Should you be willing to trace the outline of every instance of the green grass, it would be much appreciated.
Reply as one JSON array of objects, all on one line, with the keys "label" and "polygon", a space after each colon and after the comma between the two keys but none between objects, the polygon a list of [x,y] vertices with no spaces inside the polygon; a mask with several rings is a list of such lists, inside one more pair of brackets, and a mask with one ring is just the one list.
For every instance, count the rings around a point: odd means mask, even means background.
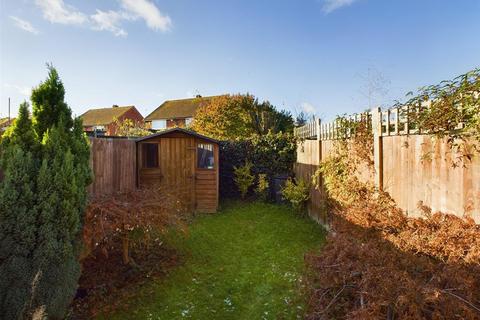
[{"label": "green grass", "polygon": [[297,217],[288,207],[270,204],[234,202],[223,205],[223,209],[215,215],[207,215],[196,218],[190,227],[189,236],[173,240],[175,246],[184,256],[184,263],[170,272],[165,278],[154,280],[139,290],[123,312],[107,316],[110,319],[279,319],[294,319],[302,317],[305,303],[300,291],[301,284],[300,277],[304,268],[303,256],[306,252],[319,248],[324,241],[324,231],[315,223],[307,219]]}]

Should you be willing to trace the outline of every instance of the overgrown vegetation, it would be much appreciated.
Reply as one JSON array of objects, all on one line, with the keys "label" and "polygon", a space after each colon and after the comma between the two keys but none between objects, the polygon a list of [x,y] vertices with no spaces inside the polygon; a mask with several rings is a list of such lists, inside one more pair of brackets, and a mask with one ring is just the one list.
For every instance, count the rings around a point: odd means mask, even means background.
[{"label": "overgrown vegetation", "polygon": [[[450,80],[446,80],[437,85],[426,86],[422,88],[415,94],[412,92],[407,93],[408,101],[396,104],[407,109],[403,112],[403,116],[408,117],[412,126],[434,135],[440,138],[446,137],[450,147],[457,156],[457,161],[456,165],[471,160],[475,153],[480,153],[480,67]],[[473,142],[468,138],[473,138]]]},{"label": "overgrown vegetation", "polygon": [[282,190],[282,194],[284,199],[288,200],[294,209],[298,214],[305,214],[306,204],[310,196],[310,184],[302,179],[295,179],[289,178],[286,182],[284,187]]},{"label": "overgrown vegetation", "polygon": [[83,215],[86,204],[86,186],[91,182],[91,174],[89,166],[89,148],[80,120],[72,118],[70,109],[64,100],[65,90],[56,70],[52,66],[48,66],[49,71],[48,78],[32,91],[31,99],[33,107],[32,119],[30,117],[27,103],[21,104],[18,118],[2,137],[1,154],[1,167],[5,175],[0,185],[0,314],[7,319],[41,318],[60,319],[64,317],[68,306],[75,293],[80,272],[79,256],[81,247],[80,233],[83,221]]},{"label": "overgrown vegetation", "polygon": [[160,276],[178,263],[177,255],[174,249],[165,246],[165,240],[170,232],[182,234],[187,234],[187,224],[191,216],[187,209],[182,197],[184,190],[159,187],[138,190],[106,196],[98,196],[90,199],[86,212],[83,233],[84,249],[81,259],[83,269],[77,297],[73,304],[74,312],[81,318],[87,317],[90,313],[95,312],[93,307],[104,304],[105,310],[115,310],[118,306],[117,299],[133,294],[137,288],[155,276]]},{"label": "overgrown vegetation", "polygon": [[113,125],[115,126],[115,136],[135,137],[139,137],[146,136],[153,133],[147,129],[143,121],[139,122],[134,121],[127,118],[122,121],[118,120],[119,119],[114,119]]},{"label": "overgrown vegetation", "polygon": [[130,253],[131,243],[141,241],[147,248],[149,243],[161,241],[161,236],[174,229],[182,232],[186,231],[186,223],[188,216],[186,205],[182,201],[182,190],[154,187],[147,189],[143,189],[106,196],[100,196],[90,199],[85,216],[85,225],[83,231],[83,237],[85,248],[84,257],[100,252],[107,258],[109,251],[121,247],[123,264],[136,264]]},{"label": "overgrown vegetation", "polygon": [[264,135],[270,132],[277,133],[281,132],[286,133],[292,133],[294,124],[293,119],[290,113],[286,111],[279,111],[267,101],[260,102],[252,95],[248,94],[226,95],[215,97],[207,104],[199,108],[196,113],[191,128],[198,133],[220,140],[232,140],[246,139],[256,135]]},{"label": "overgrown vegetation", "polygon": [[269,191],[269,185],[267,177],[267,175],[262,173],[258,175],[257,181],[257,185],[255,189],[255,193],[258,199],[262,201],[266,201],[268,199]]},{"label": "overgrown vegetation", "polygon": [[234,180],[240,192],[242,199],[245,199],[246,196],[248,191],[253,184],[255,179],[255,176],[251,174],[252,163],[248,161],[242,166],[235,166],[234,169],[235,176]]},{"label": "overgrown vegetation", "polygon": [[473,135],[479,138],[480,126],[480,67],[450,80],[446,80],[437,85],[422,87],[416,95],[412,92],[407,93],[409,100],[401,105],[410,106],[410,111],[408,115],[413,123],[418,127],[431,133],[443,136],[449,136],[453,138]]},{"label": "overgrown vegetation", "polygon": [[273,178],[279,175],[291,175],[293,170],[293,165],[296,159],[296,138],[291,134],[276,133],[270,133],[260,136],[253,136],[249,139],[244,139],[237,141],[229,141],[220,143],[220,192],[222,197],[235,198],[238,194],[238,189],[234,182],[234,166],[241,166],[248,161],[252,163],[252,174],[256,176],[260,174],[265,174],[270,187],[268,192],[269,196],[272,192],[271,188]]},{"label": "overgrown vegetation", "polygon": [[[478,319],[480,315],[480,227],[472,219],[430,212],[429,208],[419,204],[424,213],[424,218],[409,218],[398,208],[390,196],[357,176],[361,166],[372,169],[370,139],[362,130],[351,132],[350,139],[336,140],[335,149],[330,158],[323,162],[314,179],[328,196],[328,208],[332,214],[331,225],[333,232],[329,235],[328,244],[320,254],[308,257],[307,263],[311,271],[307,277],[310,296],[310,319],[350,318],[361,319],[383,318],[390,319]],[[424,116],[422,126],[434,125],[434,110]],[[466,133],[446,132],[442,134],[462,136]],[[453,98],[443,94],[439,97],[447,101]],[[468,107],[478,108],[478,100]],[[470,131],[468,135],[475,135],[479,132]],[[348,122],[343,129],[350,130]],[[443,124],[435,128],[442,128]]]}]

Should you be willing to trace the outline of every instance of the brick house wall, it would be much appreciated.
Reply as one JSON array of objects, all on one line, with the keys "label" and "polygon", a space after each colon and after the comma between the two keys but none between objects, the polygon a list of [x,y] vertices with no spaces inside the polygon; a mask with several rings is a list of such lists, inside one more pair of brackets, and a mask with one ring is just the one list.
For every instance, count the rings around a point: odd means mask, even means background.
[{"label": "brick house wall", "polygon": [[[131,108],[130,110],[126,111],[123,115],[118,118],[119,122],[123,122],[125,119],[129,119],[133,121],[135,123],[143,123],[144,119],[142,115],[140,114],[136,108]],[[117,125],[113,122],[106,126],[106,130],[105,134],[109,136],[115,136],[116,134]]]}]

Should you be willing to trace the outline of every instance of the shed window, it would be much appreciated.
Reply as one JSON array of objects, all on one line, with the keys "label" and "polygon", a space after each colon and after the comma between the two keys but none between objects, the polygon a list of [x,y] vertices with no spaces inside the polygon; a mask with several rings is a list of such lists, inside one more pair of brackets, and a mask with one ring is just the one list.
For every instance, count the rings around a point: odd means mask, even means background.
[{"label": "shed window", "polygon": [[143,166],[145,168],[158,168],[158,144],[154,143],[145,143],[143,144],[142,144]]},{"label": "shed window", "polygon": [[197,145],[197,167],[201,169],[213,169],[214,167],[214,148],[213,144],[205,144],[201,143]]}]

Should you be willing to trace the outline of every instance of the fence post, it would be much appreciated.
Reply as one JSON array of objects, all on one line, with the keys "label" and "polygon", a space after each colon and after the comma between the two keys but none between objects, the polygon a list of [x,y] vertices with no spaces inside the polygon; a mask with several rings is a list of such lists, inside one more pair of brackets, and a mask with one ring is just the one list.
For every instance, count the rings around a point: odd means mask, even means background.
[{"label": "fence post", "polygon": [[317,137],[318,156],[318,164],[319,166],[322,160],[322,146],[321,127],[321,119],[317,119],[316,123]]},{"label": "fence post", "polygon": [[375,180],[375,185],[379,190],[383,190],[383,163],[382,126],[382,117],[381,108],[376,107],[371,110],[372,116],[373,143],[374,151],[374,158]]},{"label": "fence post", "polygon": [[317,141],[320,141],[321,139],[320,135],[321,133],[321,120],[319,119],[318,118],[315,124],[316,126],[315,131],[316,129],[316,137]]}]

